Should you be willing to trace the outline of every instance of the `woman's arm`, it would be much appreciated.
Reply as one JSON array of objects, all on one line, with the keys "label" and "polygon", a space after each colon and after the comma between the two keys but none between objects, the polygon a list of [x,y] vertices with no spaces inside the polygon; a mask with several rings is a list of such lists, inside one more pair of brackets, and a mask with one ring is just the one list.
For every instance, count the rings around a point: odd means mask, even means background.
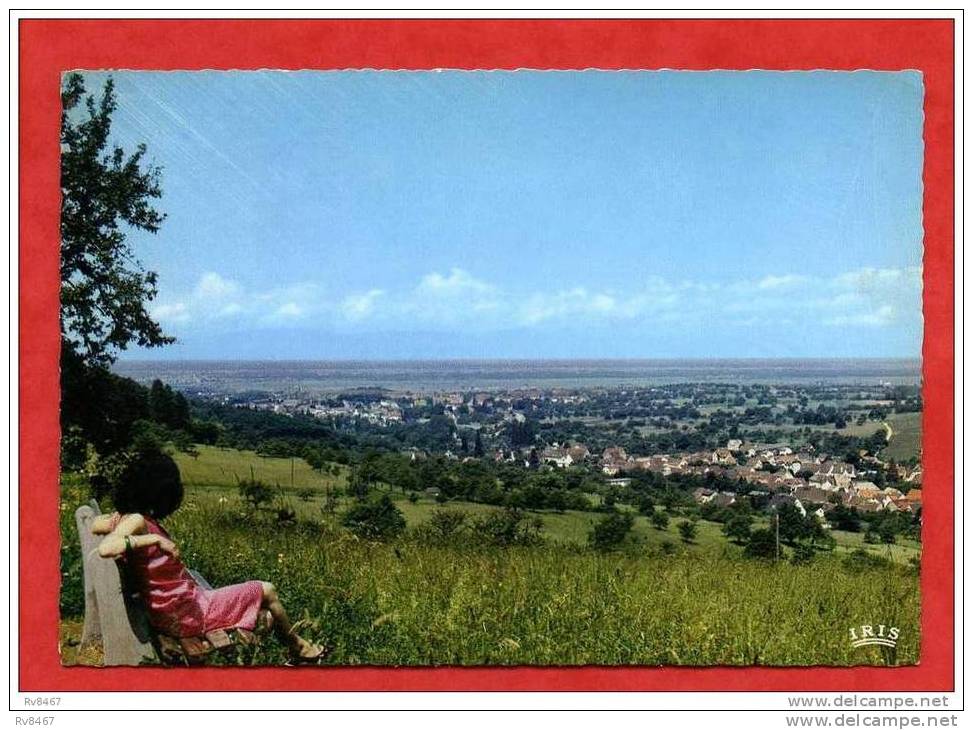
[{"label": "woman's arm", "polygon": [[[101,542],[98,549],[100,556],[104,558],[117,558],[124,554],[130,545],[132,549],[144,548],[154,544],[158,544],[159,535],[146,534],[146,524],[144,518],[139,514],[130,514],[123,517],[114,528]],[[94,533],[102,525],[94,524],[92,529]]]},{"label": "woman's arm", "polygon": [[109,515],[97,515],[92,522],[91,532],[96,535],[106,535],[112,532],[114,528],[114,523],[117,517],[117,512]]}]

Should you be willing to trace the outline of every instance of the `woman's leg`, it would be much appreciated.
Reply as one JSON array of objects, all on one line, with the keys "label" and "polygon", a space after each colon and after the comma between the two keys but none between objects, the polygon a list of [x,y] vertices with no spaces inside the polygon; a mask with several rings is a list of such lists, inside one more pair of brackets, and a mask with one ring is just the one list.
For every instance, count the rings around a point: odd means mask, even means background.
[{"label": "woman's leg", "polygon": [[267,609],[273,618],[273,626],[279,638],[295,652],[305,658],[312,658],[323,653],[323,647],[312,644],[295,633],[291,622],[273,584],[268,582],[262,582],[263,594],[263,608]]}]

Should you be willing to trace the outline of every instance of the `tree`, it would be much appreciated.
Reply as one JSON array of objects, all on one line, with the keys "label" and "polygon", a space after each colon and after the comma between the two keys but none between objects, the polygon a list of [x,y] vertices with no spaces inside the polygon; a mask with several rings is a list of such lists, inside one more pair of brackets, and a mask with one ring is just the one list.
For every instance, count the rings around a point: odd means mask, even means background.
[{"label": "tree", "polygon": [[253,509],[260,509],[269,504],[273,498],[273,490],[268,485],[252,477],[239,482],[238,489],[240,495]]},{"label": "tree", "polygon": [[861,528],[861,521],[858,512],[854,509],[838,503],[828,515],[829,520],[835,529],[852,532],[860,532]]},{"label": "tree", "polygon": [[597,549],[605,551],[613,549],[622,544],[634,525],[634,516],[629,512],[613,512],[602,517],[600,521],[595,524],[589,536],[589,542]]},{"label": "tree", "polygon": [[777,541],[774,532],[768,529],[759,529],[752,532],[748,543],[745,549],[745,553],[751,557],[763,559],[775,559],[777,556]]},{"label": "tree", "polygon": [[640,514],[651,517],[655,512],[655,505],[650,496],[643,495],[638,498],[638,507]]},{"label": "tree", "polygon": [[484,455],[484,449],[480,430],[477,430],[475,438],[474,451],[474,456],[477,458],[482,458]]},{"label": "tree", "polygon": [[810,526],[807,518],[792,504],[780,504],[777,510],[777,517],[779,521],[779,529],[780,539],[785,542],[792,544],[799,540],[810,536],[811,532]]},{"label": "tree", "polygon": [[659,530],[666,530],[670,519],[668,514],[664,511],[656,511],[650,515],[650,520],[655,528]]},{"label": "tree", "polygon": [[116,145],[108,147],[113,115],[117,107],[113,81],[106,81],[100,100],[87,93],[81,74],[69,74],[62,87],[61,146],[61,323],[62,351],[87,365],[104,367],[113,362],[117,352],[133,343],[145,347],[157,347],[174,342],[150,316],[146,305],[156,297],[157,274],[142,267],[127,242],[125,227],[155,234],[166,217],[152,206],[161,196],[161,168],[144,164],[147,147],[141,143],[131,155]]},{"label": "tree", "polygon": [[732,515],[724,524],[722,529],[725,535],[730,539],[741,544],[745,543],[749,540],[751,532],[751,517],[747,514],[738,512]]},{"label": "tree", "polygon": [[359,537],[372,540],[386,540],[397,536],[406,528],[406,522],[404,517],[387,493],[383,493],[355,503],[343,516],[342,524],[348,528]]},{"label": "tree", "polygon": [[679,523],[678,528],[681,538],[685,542],[690,543],[694,541],[697,534],[697,528],[695,523],[687,520],[685,520]]}]

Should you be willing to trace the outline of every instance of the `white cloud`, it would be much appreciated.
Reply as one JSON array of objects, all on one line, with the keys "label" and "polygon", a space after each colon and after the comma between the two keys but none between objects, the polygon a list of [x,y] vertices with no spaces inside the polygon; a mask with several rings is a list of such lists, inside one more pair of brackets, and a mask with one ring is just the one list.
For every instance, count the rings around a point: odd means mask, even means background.
[{"label": "white cloud", "polygon": [[373,288],[329,299],[317,283],[296,283],[249,293],[239,283],[213,272],[204,273],[186,297],[160,302],[151,313],[166,325],[217,323],[224,327],[295,326],[310,322],[325,326],[407,331],[421,328],[433,331],[490,330],[614,322],[664,323],[670,326],[698,326],[702,323],[722,326],[776,328],[787,322],[838,327],[915,327],[921,313],[921,271],[917,268],[866,268],[822,277],[784,273],[727,282],[695,280],[670,281],[653,275],[628,290],[605,289],[593,290],[583,285],[543,288],[524,294],[454,267],[446,273],[432,272],[421,277],[413,287],[396,290]]},{"label": "white cloud", "polygon": [[763,290],[773,290],[789,288],[804,281],[805,277],[798,275],[788,274],[786,275],[770,275],[763,277],[757,284],[757,288]]},{"label": "white cloud", "polygon": [[171,304],[161,304],[154,307],[150,313],[152,317],[162,323],[182,323],[189,322],[191,318],[185,303],[181,302],[176,302]]},{"label": "white cloud", "polygon": [[234,281],[225,278],[214,272],[207,272],[201,277],[194,290],[194,297],[201,300],[214,301],[224,301],[239,297],[241,289],[239,285]]},{"label": "white cloud", "polygon": [[351,295],[345,298],[341,304],[341,310],[347,318],[353,321],[360,321],[365,319],[375,312],[378,301],[386,293],[381,289],[372,289],[363,294]]},{"label": "white cloud", "polygon": [[854,314],[840,315],[826,319],[825,323],[832,326],[886,326],[894,323],[896,318],[894,308],[889,305],[885,305],[874,311]]},{"label": "white cloud", "polygon": [[459,296],[482,295],[496,291],[494,287],[475,278],[463,269],[453,267],[447,277],[437,272],[433,272],[423,277],[416,290],[420,293],[441,296],[455,297]]}]

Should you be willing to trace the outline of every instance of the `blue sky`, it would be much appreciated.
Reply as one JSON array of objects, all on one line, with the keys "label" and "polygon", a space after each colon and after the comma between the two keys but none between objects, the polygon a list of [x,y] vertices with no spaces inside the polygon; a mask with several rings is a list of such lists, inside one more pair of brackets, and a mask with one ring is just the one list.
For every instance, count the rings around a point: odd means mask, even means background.
[{"label": "blue sky", "polygon": [[[150,308],[179,343],[163,350],[126,352],[128,358],[744,357],[918,356],[921,342],[921,75],[911,72],[351,72],[114,72],[119,100],[113,135],[126,149],[145,141],[151,159],[163,166],[165,224],[157,236],[132,234],[136,254],[160,279],[159,296]],[[107,74],[90,73],[89,88],[98,86]]]}]

